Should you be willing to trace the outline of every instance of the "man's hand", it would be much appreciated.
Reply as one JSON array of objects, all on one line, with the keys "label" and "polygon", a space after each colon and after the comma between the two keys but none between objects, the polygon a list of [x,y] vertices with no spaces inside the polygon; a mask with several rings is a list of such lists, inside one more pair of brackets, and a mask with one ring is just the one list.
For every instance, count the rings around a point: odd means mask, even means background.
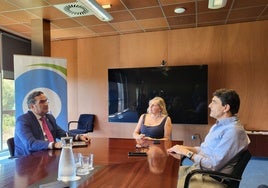
[{"label": "man's hand", "polygon": [[184,155],[185,155],[190,151],[187,149],[188,148],[182,145],[176,145],[172,147],[167,150],[169,153],[174,153]]},{"label": "man's hand", "polygon": [[63,148],[62,147],[62,143],[60,142],[55,142],[54,147],[54,148],[59,149]]},{"label": "man's hand", "polygon": [[82,133],[79,137],[79,138],[81,141],[90,142],[90,140],[91,140],[89,136],[85,134],[86,135],[82,135]]}]

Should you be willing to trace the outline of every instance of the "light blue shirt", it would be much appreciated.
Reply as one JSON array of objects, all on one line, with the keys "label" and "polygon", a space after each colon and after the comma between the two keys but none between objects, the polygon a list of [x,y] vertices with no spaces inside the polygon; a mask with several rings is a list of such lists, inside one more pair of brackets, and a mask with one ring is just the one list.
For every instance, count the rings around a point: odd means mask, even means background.
[{"label": "light blue shirt", "polygon": [[194,155],[194,162],[196,167],[202,169],[217,170],[215,171],[221,170],[222,167],[238,153],[248,147],[250,141],[243,127],[237,117],[233,115],[233,117],[223,119],[216,122],[211,128],[204,141],[200,147],[196,147],[197,151],[198,151],[196,155]]}]

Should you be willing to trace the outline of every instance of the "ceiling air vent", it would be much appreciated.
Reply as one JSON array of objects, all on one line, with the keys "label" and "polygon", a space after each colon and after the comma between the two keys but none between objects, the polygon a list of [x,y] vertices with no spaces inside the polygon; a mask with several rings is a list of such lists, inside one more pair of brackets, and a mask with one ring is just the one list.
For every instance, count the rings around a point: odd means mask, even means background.
[{"label": "ceiling air vent", "polygon": [[77,2],[72,2],[74,3],[70,3],[54,5],[54,7],[55,7],[67,15],[71,17],[75,17],[84,16],[94,15],[95,14],[91,11],[81,3]]}]

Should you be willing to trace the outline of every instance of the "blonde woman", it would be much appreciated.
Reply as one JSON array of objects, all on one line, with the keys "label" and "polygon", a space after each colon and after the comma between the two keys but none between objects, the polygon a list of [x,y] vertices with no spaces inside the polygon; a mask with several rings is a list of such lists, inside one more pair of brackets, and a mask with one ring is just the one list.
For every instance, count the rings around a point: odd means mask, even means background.
[{"label": "blonde woman", "polygon": [[138,123],[133,133],[133,137],[136,139],[149,139],[149,140],[153,139],[157,139],[168,140],[171,138],[172,126],[171,120],[167,113],[165,101],[160,97],[155,97],[149,101],[149,106],[146,114],[142,114],[139,119]]}]

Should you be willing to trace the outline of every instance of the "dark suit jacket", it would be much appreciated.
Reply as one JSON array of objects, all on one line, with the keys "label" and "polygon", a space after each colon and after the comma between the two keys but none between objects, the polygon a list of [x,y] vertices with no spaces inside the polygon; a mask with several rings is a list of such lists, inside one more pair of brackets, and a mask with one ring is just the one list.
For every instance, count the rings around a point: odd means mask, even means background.
[{"label": "dark suit jacket", "polygon": [[[49,142],[45,140],[42,130],[38,121],[35,115],[30,111],[28,111],[28,112],[18,117],[16,123],[14,140],[15,144],[15,156],[21,156],[30,154],[35,151],[44,150],[48,149]],[[66,132],[57,125],[56,120],[53,115],[49,114],[46,114],[47,122],[49,128],[55,140],[56,140],[57,137],[59,139],[66,136]],[[72,136],[76,135],[70,134],[68,135]]]}]

